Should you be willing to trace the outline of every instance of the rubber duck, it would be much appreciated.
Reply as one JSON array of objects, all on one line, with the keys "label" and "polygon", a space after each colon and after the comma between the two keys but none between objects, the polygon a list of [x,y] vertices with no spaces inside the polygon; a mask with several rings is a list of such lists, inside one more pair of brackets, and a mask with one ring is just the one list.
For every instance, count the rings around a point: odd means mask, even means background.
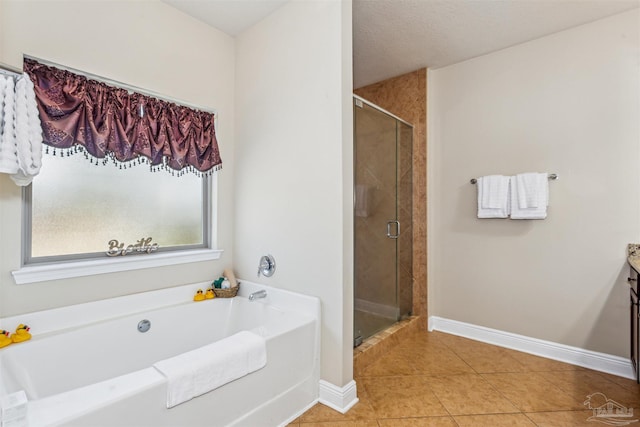
[{"label": "rubber duck", "polygon": [[194,301],[202,301],[205,299],[205,295],[203,293],[202,289],[198,289],[196,293],[193,298]]},{"label": "rubber duck", "polygon": [[31,339],[31,335],[29,332],[30,328],[26,325],[20,324],[17,328],[15,333],[11,336],[12,342],[17,343],[22,342]]},{"label": "rubber duck", "polygon": [[5,330],[0,330],[0,348],[5,347],[13,343],[13,342],[10,336],[10,332]]},{"label": "rubber duck", "polygon": [[207,289],[205,295],[205,299],[211,299],[215,298],[215,294],[212,288],[208,288],[210,289]]}]

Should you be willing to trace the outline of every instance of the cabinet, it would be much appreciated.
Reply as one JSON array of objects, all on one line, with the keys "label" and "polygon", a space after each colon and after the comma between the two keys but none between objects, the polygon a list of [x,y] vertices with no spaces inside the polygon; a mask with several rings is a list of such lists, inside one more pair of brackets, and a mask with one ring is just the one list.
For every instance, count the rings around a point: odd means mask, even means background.
[{"label": "cabinet", "polygon": [[635,371],[637,383],[640,383],[640,360],[639,356],[640,350],[640,322],[639,303],[638,296],[640,292],[640,274],[632,267],[630,271],[629,283],[630,287],[630,353],[631,361]]}]

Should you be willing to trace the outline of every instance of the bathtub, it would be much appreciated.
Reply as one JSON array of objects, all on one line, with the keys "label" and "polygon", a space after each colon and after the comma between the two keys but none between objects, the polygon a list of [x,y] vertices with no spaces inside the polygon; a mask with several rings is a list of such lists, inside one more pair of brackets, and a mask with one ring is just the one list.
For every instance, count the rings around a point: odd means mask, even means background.
[{"label": "bathtub", "polygon": [[[0,319],[0,328],[13,330],[18,323],[26,323],[32,328],[33,340],[0,349],[0,396],[24,390],[27,396],[28,427],[53,426],[132,426],[250,426],[263,427],[286,425],[318,400],[320,302],[315,298],[243,281],[238,298],[218,298],[195,303],[190,300],[196,289],[204,288],[207,284],[195,284],[8,318]],[[167,381],[152,365],[156,362],[225,338],[242,330],[249,330],[266,338],[267,366],[171,409],[166,408]],[[248,294],[263,289],[267,291],[267,298],[249,301]],[[151,327],[147,333],[138,332],[137,324],[143,319],[150,320]]]}]

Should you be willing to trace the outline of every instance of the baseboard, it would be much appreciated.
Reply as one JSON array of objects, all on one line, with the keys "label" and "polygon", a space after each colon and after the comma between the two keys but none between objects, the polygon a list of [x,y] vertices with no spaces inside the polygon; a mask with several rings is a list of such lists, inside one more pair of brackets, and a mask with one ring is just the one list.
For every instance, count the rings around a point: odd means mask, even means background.
[{"label": "baseboard", "polygon": [[435,330],[527,353],[615,375],[631,379],[636,379],[630,360],[625,358],[534,338],[462,322],[430,315],[428,322],[428,331]]},{"label": "baseboard", "polygon": [[343,387],[339,387],[333,384],[323,380],[319,380],[319,402],[343,414],[353,407],[358,401],[356,383],[352,380]]}]

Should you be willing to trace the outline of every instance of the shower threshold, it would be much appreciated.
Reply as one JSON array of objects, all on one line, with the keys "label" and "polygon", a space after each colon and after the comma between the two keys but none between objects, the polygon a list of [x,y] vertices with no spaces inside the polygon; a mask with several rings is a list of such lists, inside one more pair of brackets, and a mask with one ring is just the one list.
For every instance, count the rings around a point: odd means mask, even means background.
[{"label": "shower threshold", "polygon": [[397,343],[418,330],[426,330],[425,320],[419,316],[412,316],[395,323],[389,327],[380,331],[374,335],[368,338],[363,340],[362,344],[354,348],[353,352],[354,358],[354,375],[358,376],[370,365],[398,344]]}]

